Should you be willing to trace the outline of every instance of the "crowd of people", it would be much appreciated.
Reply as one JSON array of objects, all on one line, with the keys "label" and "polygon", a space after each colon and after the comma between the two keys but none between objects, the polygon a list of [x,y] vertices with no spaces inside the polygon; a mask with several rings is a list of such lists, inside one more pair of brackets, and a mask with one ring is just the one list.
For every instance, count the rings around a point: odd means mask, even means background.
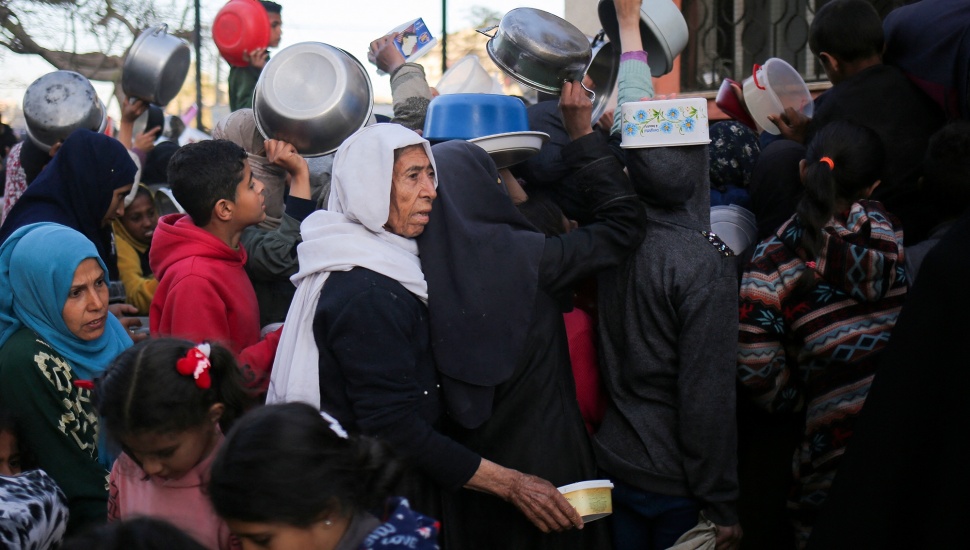
[{"label": "crowd of people", "polygon": [[[924,0],[882,20],[866,0],[831,0],[814,14],[808,41],[833,86],[818,97],[812,119],[791,109],[773,118],[782,135],[772,137],[730,120],[711,124],[711,144],[620,148],[620,106],[655,96],[640,30],[641,0],[615,0],[620,48],[617,115],[592,122],[592,103],[580,82],[564,82],[560,96],[528,106],[530,124],[552,136],[537,156],[502,170],[483,148],[463,140],[431,143],[420,134],[433,95],[420,64],[406,63],[388,36],[371,43],[371,59],[390,76],[395,110],[392,120],[372,123],[347,138],[332,157],[329,181],[320,184],[292,143],[260,136],[245,91],[208,140],[178,147],[178,122],[134,133],[134,123],[150,106],[137,99],[124,103],[118,139],[79,129],[47,152],[27,140],[8,146],[0,243],[0,545],[5,548],[410,549],[686,549],[921,548],[958,546],[969,455],[958,440],[970,421],[959,400],[970,239],[970,126],[965,81],[912,61],[908,26],[947,12],[946,60],[960,67],[970,48],[947,30],[966,33],[970,9],[957,0]],[[726,203],[752,209],[760,237],[744,250],[733,250],[711,230],[711,208]],[[588,522],[556,487],[597,478],[612,482],[612,515]],[[237,92],[265,64],[268,54],[260,49],[230,79]],[[181,212],[161,216],[154,196],[159,182],[170,188]],[[281,32],[281,5],[265,1],[275,47]]]}]

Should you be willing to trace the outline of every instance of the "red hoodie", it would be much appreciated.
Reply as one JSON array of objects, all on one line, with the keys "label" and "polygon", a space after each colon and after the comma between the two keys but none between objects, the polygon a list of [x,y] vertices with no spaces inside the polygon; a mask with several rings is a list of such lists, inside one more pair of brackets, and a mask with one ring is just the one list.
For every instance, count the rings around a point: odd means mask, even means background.
[{"label": "red hoodie", "polygon": [[150,331],[153,336],[175,336],[198,342],[205,340],[217,342],[232,350],[238,359],[247,387],[264,391],[268,388],[269,376],[281,331],[276,331],[260,341],[259,310],[255,292],[244,268],[247,256],[243,247],[233,250],[214,235],[195,225],[186,214],[172,214],[160,218],[153,238],[149,256],[150,265],[159,282],[150,310]]}]

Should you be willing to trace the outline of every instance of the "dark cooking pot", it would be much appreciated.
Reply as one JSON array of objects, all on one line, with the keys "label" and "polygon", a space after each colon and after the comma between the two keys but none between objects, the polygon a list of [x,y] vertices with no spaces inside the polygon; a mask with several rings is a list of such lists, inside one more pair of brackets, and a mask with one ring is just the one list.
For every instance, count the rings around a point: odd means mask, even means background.
[{"label": "dark cooking pot", "polygon": [[141,33],[130,48],[123,67],[122,88],[127,95],[141,99],[147,102],[163,106],[173,99],[179,92],[187,75],[190,63],[190,52],[188,44],[180,38],[167,34],[167,25],[163,24],[145,30]]},{"label": "dark cooking pot", "polygon": [[[498,26],[479,30],[480,34],[491,37],[486,46],[488,54],[495,64],[512,78],[524,85],[543,92],[558,95],[565,81],[581,82],[592,57],[589,40],[579,29],[555,15],[533,8],[516,8],[505,14]],[[496,29],[495,35],[487,35],[488,31]]]}]

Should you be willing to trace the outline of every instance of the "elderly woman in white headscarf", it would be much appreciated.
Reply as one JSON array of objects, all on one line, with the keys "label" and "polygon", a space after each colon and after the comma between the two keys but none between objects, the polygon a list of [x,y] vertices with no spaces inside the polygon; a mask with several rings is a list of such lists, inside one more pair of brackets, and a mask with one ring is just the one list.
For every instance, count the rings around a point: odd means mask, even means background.
[{"label": "elderly woman in white headscarf", "polygon": [[260,322],[263,326],[283,320],[295,289],[288,279],[299,270],[295,250],[300,241],[300,223],[315,210],[306,162],[296,163],[288,169],[276,162],[277,153],[290,146],[284,142],[264,139],[257,129],[252,109],[240,109],[219,121],[212,132],[213,138],[230,140],[246,150],[253,177],[264,184],[266,217],[264,221],[245,230],[242,236],[242,243],[248,253],[246,269],[255,290],[260,310]]},{"label": "elderly woman in white headscarf", "polygon": [[414,132],[396,124],[378,124],[362,129],[346,140],[336,153],[328,211],[316,211],[302,225],[303,242],[298,248],[300,271],[292,280],[299,286],[289,311],[273,369],[267,402],[302,401],[329,411],[350,431],[383,438],[416,467],[399,492],[410,498],[416,510],[438,515],[438,489],[459,490],[462,486],[489,492],[512,502],[543,531],[560,530],[583,524],[578,514],[548,481],[502,467],[481,457],[437,431],[443,410],[437,375],[432,358],[427,305],[427,289],[414,239],[428,222],[437,186],[434,161],[428,142]]}]

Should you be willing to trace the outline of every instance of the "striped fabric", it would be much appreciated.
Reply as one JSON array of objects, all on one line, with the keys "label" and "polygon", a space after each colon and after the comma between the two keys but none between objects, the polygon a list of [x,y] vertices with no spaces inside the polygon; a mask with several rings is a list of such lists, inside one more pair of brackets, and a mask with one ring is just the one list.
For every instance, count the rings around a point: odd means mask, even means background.
[{"label": "striped fabric", "polygon": [[[819,257],[809,261],[799,243],[803,231],[796,214],[773,235],[758,245],[742,279],[739,306],[740,321],[738,377],[758,404],[773,412],[805,412],[805,435],[793,458],[794,485],[789,500],[801,546],[806,542],[817,510],[826,497],[839,460],[852,433],[852,425],[863,404],[874,373],[876,356],[888,341],[907,290],[903,258],[902,233],[899,222],[876,201],[858,201],[845,213],[835,216],[824,229],[823,247]],[[799,281],[806,269],[814,270],[814,285]]]}]

